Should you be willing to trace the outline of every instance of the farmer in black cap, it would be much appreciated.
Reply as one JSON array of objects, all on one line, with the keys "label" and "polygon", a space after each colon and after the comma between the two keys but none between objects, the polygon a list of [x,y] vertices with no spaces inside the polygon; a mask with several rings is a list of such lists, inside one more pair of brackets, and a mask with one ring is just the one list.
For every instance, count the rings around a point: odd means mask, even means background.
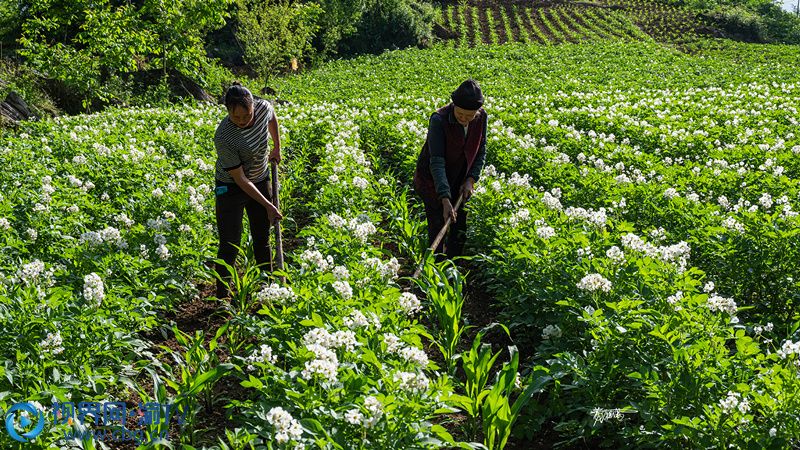
[{"label": "farmer in black cap", "polygon": [[[485,162],[486,150],[487,114],[482,108],[484,100],[480,87],[473,79],[467,79],[451,95],[451,103],[437,110],[430,118],[427,138],[418,159],[414,176],[414,186],[424,203],[428,226],[429,246],[433,242],[449,216],[453,220],[445,246],[441,242],[434,252],[445,253],[450,258],[462,254],[466,238],[466,214],[464,204],[474,191],[474,184],[478,181]],[[457,212],[453,207],[461,193],[464,199]]]}]

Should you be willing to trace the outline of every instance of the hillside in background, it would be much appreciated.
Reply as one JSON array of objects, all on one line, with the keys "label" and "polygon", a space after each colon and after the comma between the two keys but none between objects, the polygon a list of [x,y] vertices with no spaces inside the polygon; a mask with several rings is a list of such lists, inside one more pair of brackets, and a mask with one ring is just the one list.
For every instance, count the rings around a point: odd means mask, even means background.
[{"label": "hillside in background", "polygon": [[531,1],[511,0],[471,0],[456,2],[447,2],[442,5],[442,14],[439,19],[438,36],[452,45],[461,46],[515,42],[546,44],[573,43],[603,39],[648,40],[671,44],[689,44],[703,38],[726,38],[750,42],[758,42],[758,36],[739,30],[726,30],[724,26],[712,18],[685,6],[677,6],[653,0],[634,0],[562,1],[538,0]]},{"label": "hillside in background", "polygon": [[[545,45],[607,41],[650,41],[693,53],[719,38],[754,43],[779,42],[800,42],[800,20],[766,0],[599,0],[585,1],[553,0],[327,0],[318,4],[301,0],[289,3],[242,0],[215,0],[206,7],[188,2],[173,5],[171,9],[154,14],[153,0],[141,0],[141,10],[107,1],[74,4],[61,0],[51,9],[36,1],[21,0],[0,7],[0,99],[0,124],[12,125],[21,119],[98,110],[111,105],[167,104],[189,98],[213,102],[233,79],[242,79],[259,88],[275,84],[277,78],[324,64],[328,60],[415,46],[423,48],[440,45],[459,48],[514,43]],[[177,20],[183,15],[208,18],[198,24]],[[29,109],[17,110],[18,98],[29,102]],[[157,24],[174,19],[178,22],[165,28]],[[60,10],[84,11],[66,16]],[[5,98],[14,91],[19,97]]]}]

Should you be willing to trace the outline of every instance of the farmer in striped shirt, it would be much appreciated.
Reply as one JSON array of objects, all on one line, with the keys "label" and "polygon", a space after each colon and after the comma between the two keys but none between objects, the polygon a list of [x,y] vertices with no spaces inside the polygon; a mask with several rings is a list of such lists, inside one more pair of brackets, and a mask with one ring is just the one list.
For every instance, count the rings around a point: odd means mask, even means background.
[{"label": "farmer in striped shirt", "polygon": [[[216,216],[219,239],[218,257],[233,267],[241,242],[243,214],[247,211],[254,248],[256,263],[260,265],[270,265],[272,257],[269,242],[269,226],[283,218],[271,201],[268,160],[280,162],[280,142],[278,122],[271,104],[264,99],[255,99],[250,91],[236,81],[225,93],[224,101],[228,114],[217,127],[214,139],[217,155],[215,171],[215,196]],[[217,280],[217,298],[229,297],[230,293],[224,282]],[[217,264],[216,270],[225,279],[230,280],[230,274],[224,266]],[[271,136],[273,147],[270,152],[268,142]]]}]

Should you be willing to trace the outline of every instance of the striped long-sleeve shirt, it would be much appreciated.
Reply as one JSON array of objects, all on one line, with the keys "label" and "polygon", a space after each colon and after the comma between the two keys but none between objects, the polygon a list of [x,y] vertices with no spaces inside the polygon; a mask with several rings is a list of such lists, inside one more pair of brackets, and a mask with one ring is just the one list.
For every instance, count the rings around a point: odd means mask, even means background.
[{"label": "striped long-sleeve shirt", "polygon": [[256,99],[254,103],[254,122],[249,128],[239,128],[226,116],[217,127],[214,139],[217,155],[215,176],[217,180],[226,183],[234,183],[234,180],[227,171],[242,166],[246,177],[253,182],[263,181],[268,175],[269,133],[268,124],[274,116],[273,106],[267,101],[262,99]]}]

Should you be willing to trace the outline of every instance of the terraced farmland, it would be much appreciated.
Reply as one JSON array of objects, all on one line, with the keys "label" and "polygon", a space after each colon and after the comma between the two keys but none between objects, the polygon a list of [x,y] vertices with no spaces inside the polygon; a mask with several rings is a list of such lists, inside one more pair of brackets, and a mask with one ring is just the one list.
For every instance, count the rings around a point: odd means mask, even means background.
[{"label": "terraced farmland", "polygon": [[447,2],[442,5],[440,22],[443,28],[450,31],[449,45],[456,47],[503,44],[511,42],[534,43],[547,45],[601,40],[644,41],[651,40],[681,44],[695,41],[705,35],[719,35],[719,31],[714,29],[712,24],[698,17],[687,9],[646,0],[631,2],[620,0],[605,0],[601,2],[579,2],[521,1],[511,0],[499,1],[472,0],[474,1]]}]

